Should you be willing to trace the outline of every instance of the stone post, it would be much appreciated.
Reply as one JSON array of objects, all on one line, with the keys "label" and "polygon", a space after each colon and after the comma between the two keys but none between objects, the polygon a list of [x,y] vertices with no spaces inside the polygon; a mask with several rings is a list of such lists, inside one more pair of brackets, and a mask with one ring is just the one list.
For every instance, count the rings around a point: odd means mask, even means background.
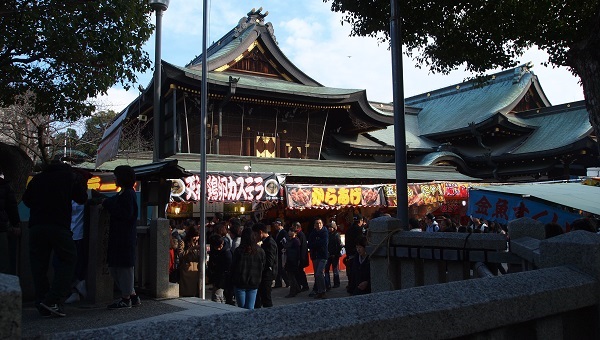
[{"label": "stone post", "polygon": [[[21,285],[21,292],[24,301],[33,301],[35,298],[35,290],[33,284],[33,279],[30,262],[29,251],[29,233],[30,229],[27,220],[26,222],[22,221],[21,226],[21,236],[19,239],[18,258],[17,265],[18,267],[17,272]],[[54,273],[51,264],[48,271]]]},{"label": "stone post", "polygon": [[168,274],[169,262],[169,248],[170,244],[169,225],[168,219],[160,218],[151,221],[149,231],[150,235],[149,256],[148,279],[149,277],[148,287],[150,294],[155,297],[162,298],[170,296],[169,273]]},{"label": "stone post", "polygon": [[97,304],[112,301],[114,296],[113,285],[113,280],[109,272],[107,262],[107,256],[108,238],[110,218],[109,214],[98,205],[90,205],[89,210],[90,215],[89,238],[89,248],[88,252],[89,256],[88,263],[87,279],[86,279],[88,294],[86,300],[93,304]]},{"label": "stone post", "polygon": [[541,240],[545,239],[545,232],[544,223],[527,217],[516,219],[509,222],[507,226],[511,240],[515,240],[524,237],[529,237]]},{"label": "stone post", "polygon": [[[550,238],[540,242],[539,250],[540,252],[539,260],[537,264],[540,269],[545,268],[566,265],[574,266],[583,272],[595,278],[597,282],[597,291],[600,291],[600,235],[585,231],[573,231],[568,233]],[[595,322],[595,330],[596,334],[600,334],[600,319]],[[600,298],[595,305],[600,309]],[[554,301],[553,303],[560,303],[560,301]],[[599,309],[596,315],[600,315]]]},{"label": "stone post", "polygon": [[18,277],[0,273],[0,339],[18,339],[21,337],[22,319],[22,295]]},{"label": "stone post", "polygon": [[366,252],[372,255],[370,257],[371,279],[371,284],[372,292],[379,292],[400,289],[399,276],[399,262],[393,253],[389,253],[388,242],[390,233],[396,234],[401,227],[400,220],[387,216],[383,216],[369,221],[369,246]]},{"label": "stone post", "polygon": [[540,256],[537,264],[539,268],[555,267],[565,265],[572,265],[576,267],[600,281],[600,235],[585,231],[573,231],[568,233],[550,238],[540,242],[539,246]]}]

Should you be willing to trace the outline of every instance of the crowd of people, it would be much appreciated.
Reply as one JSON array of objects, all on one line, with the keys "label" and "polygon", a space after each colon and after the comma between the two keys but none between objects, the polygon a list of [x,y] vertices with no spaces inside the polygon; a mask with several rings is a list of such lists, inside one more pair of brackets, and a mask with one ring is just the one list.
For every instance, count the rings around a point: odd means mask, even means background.
[{"label": "crowd of people", "polygon": [[453,218],[448,214],[436,216],[431,213],[427,213],[421,220],[414,217],[410,218],[408,222],[409,231],[426,232],[448,232],[471,233],[492,233],[507,234],[507,226],[494,221],[488,221],[471,216],[468,218],[469,222],[465,225],[461,224],[458,218]]},{"label": "crowd of people", "polygon": [[[348,279],[347,292],[352,295],[369,294],[371,290],[369,257],[366,252],[368,220],[355,213],[351,226],[341,228],[345,233],[343,242],[335,219],[315,218],[309,225],[278,219],[256,223],[235,217],[226,219],[218,212],[202,229],[192,218],[171,226],[169,281],[179,283],[180,296],[200,296],[199,278],[201,253],[207,251],[206,275],[212,288],[211,300],[250,309],[273,307],[272,289],[289,288],[287,299],[309,291],[308,295],[317,299],[326,298],[328,290],[340,288],[340,262],[343,258]],[[42,316],[66,316],[62,303],[72,303],[86,297],[87,262],[84,235],[85,208],[90,204],[86,184],[90,174],[58,162],[50,165],[30,180],[21,200],[30,209],[29,226],[29,254],[35,294],[35,305]],[[110,216],[108,235],[107,264],[121,298],[109,305],[107,309],[119,309],[140,306],[141,301],[134,288],[134,268],[136,261],[138,205],[134,187],[136,179],[134,169],[128,166],[118,166],[114,171],[118,193],[110,197],[104,197],[95,200]],[[20,235],[20,222],[15,195],[0,169],[0,273],[16,274],[14,247]],[[433,232],[483,233],[498,233],[508,236],[506,226],[472,217],[467,225],[460,225],[459,220],[448,215],[435,216],[429,212],[422,219],[410,218],[408,222],[410,231]],[[568,230],[581,230],[596,233],[598,229],[595,219],[583,218],[572,222]],[[564,229],[556,223],[549,223],[544,226],[547,238],[563,234]],[[311,262],[314,275],[314,286],[309,288],[306,271]],[[200,229],[208,247],[203,250],[200,241]],[[48,270],[51,264],[55,275],[49,281]]]},{"label": "crowd of people", "polygon": [[[435,216],[431,213],[427,213],[422,219],[410,218],[408,222],[408,228],[410,231],[423,232],[447,232],[470,233],[495,233],[504,235],[509,238],[507,225],[501,224],[495,221],[489,221],[471,216],[468,217],[468,224],[461,225],[458,218],[453,218],[449,215],[445,215]],[[600,234],[598,220],[591,217],[584,217],[575,220],[568,225],[567,231],[571,231],[582,230]],[[544,225],[546,238],[557,236],[565,233],[565,229],[559,223],[551,222]]]},{"label": "crowd of people", "polygon": [[[289,298],[310,290],[309,296],[318,299],[326,298],[326,291],[340,287],[340,261],[345,253],[348,279],[347,291],[351,294],[365,294],[370,292],[370,271],[368,255],[366,253],[365,220],[361,216],[356,218],[346,235],[347,245],[344,245],[335,221],[328,222],[326,227],[322,218],[315,218],[307,237],[301,223],[297,222],[286,224],[282,219],[276,219],[270,223],[263,221],[256,223],[235,217],[223,220],[223,214],[217,213],[205,227],[208,250],[208,258],[206,266],[206,277],[212,288],[211,299],[216,302],[230,304],[249,309],[273,307],[272,289],[287,287],[290,292],[284,297]],[[200,260],[198,238],[200,227],[194,220],[189,219],[178,225],[172,220],[169,277],[172,282],[179,282],[180,296],[199,296],[199,275],[198,264]],[[312,261],[315,281],[314,287],[310,288],[305,270]]]}]

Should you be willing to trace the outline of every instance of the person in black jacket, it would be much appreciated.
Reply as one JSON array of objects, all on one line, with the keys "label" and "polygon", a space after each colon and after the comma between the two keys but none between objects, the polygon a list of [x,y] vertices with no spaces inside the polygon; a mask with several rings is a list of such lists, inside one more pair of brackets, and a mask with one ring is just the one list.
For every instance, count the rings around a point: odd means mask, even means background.
[{"label": "person in black jacket", "polygon": [[353,268],[351,264],[354,259],[357,255],[356,247],[358,238],[362,236],[362,230],[364,222],[362,215],[355,215],[353,223],[347,231],[345,236],[346,262],[346,274],[348,278],[348,285],[346,289],[350,294],[350,287],[355,285],[352,281],[354,276],[352,272]]},{"label": "person in black jacket", "polygon": [[305,234],[303,233],[301,224],[295,221],[291,228],[295,230],[300,244],[299,265],[297,273],[296,279],[298,283],[301,287],[300,291],[303,292],[309,290],[307,278],[304,268],[308,267],[309,263],[310,263],[309,259],[307,238]]},{"label": "person in black jacket", "polygon": [[211,300],[220,303],[226,303],[226,299],[224,293],[225,289],[230,282],[230,272],[232,260],[232,252],[224,247],[224,239],[220,235],[214,234],[210,238],[209,242],[210,246],[209,259],[208,265],[213,291]]},{"label": "person in black jacket", "polygon": [[282,257],[286,244],[289,240],[288,233],[283,226],[283,221],[280,219],[276,219],[272,224],[275,234],[275,239],[278,249],[278,269],[277,274],[275,278],[275,283],[273,288],[279,288],[283,287],[283,283],[285,283],[286,288],[289,287],[289,283],[286,270],[284,270],[283,265]]},{"label": "person in black jacket", "polygon": [[353,268],[351,272],[353,276],[348,292],[352,295],[361,295],[371,293],[370,259],[366,252],[367,240],[365,236],[360,236],[357,240],[356,246],[357,254],[353,259],[350,264]]},{"label": "person in black jacket", "polygon": [[[326,290],[328,291],[332,288],[336,288],[340,287],[339,265],[339,261],[343,244],[341,240],[341,236],[337,230],[337,225],[335,221],[331,221],[328,226],[329,234],[329,239],[328,248],[329,256],[326,263],[325,268],[325,280]],[[331,280],[329,272],[331,267],[333,274],[333,287],[331,284]]]},{"label": "person in black jacket", "polygon": [[[20,234],[20,217],[18,211],[18,206],[15,195],[8,182],[4,177],[3,170],[0,165],[0,273],[16,275],[15,263],[11,263],[12,261],[9,251],[9,242],[14,241]],[[14,237],[9,238],[9,234]]]},{"label": "person in black jacket", "polygon": [[107,255],[107,260],[110,273],[121,293],[122,298],[107,307],[109,309],[118,309],[127,308],[140,305],[140,300],[135,291],[134,286],[134,269],[136,257],[137,229],[138,210],[137,199],[134,189],[135,179],[136,181],[134,169],[127,165],[117,166],[114,170],[114,174],[116,178],[116,184],[122,190],[116,195],[103,200],[102,205],[110,214],[110,220]]},{"label": "person in black jacket", "polygon": [[253,229],[257,234],[262,242],[261,248],[265,251],[265,265],[262,273],[262,277],[255,303],[255,308],[268,307],[272,307],[273,305],[271,294],[272,292],[272,284],[278,272],[278,260],[277,253],[278,251],[276,241],[268,233],[266,224],[258,223],[253,226]]},{"label": "person in black jacket", "polygon": [[297,274],[299,270],[300,264],[300,257],[301,247],[299,239],[298,239],[296,230],[294,228],[290,228],[288,235],[288,242],[286,242],[284,252],[286,260],[285,261],[284,267],[287,273],[288,281],[290,288],[289,294],[284,297],[288,298],[295,297],[301,290],[299,283],[297,281]]},{"label": "person in black jacket", "polygon": [[310,234],[308,240],[308,246],[310,250],[310,254],[313,264],[315,281],[314,296],[319,299],[326,298],[325,293],[326,290],[324,272],[325,267],[328,257],[328,246],[329,232],[324,228],[322,219],[318,217],[315,221],[313,230]]},{"label": "person in black jacket", "polygon": [[[87,187],[86,182],[78,179],[69,165],[58,162],[53,162],[40,173],[34,176],[29,183],[23,196],[23,203],[30,208],[29,228],[29,251],[35,294],[36,306],[41,315],[45,317],[52,315],[64,317],[66,315],[62,306],[62,301],[69,292],[77,258],[75,245],[70,227],[71,221],[72,201],[83,205],[87,200]],[[47,274],[52,251],[55,255],[54,268],[54,278],[50,285]]]},{"label": "person in black jacket", "polygon": [[257,237],[251,228],[245,228],[242,232],[240,245],[234,250],[231,269],[232,277],[232,282],[234,287],[236,300],[238,307],[249,309],[254,309],[256,294],[262,278],[262,272],[265,265],[265,252],[257,244]]}]

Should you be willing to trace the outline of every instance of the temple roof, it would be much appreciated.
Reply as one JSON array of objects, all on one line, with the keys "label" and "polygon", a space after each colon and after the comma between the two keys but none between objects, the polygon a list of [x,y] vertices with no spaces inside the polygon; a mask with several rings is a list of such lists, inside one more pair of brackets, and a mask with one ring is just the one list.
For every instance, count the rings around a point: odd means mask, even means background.
[{"label": "temple roof", "polygon": [[[405,114],[405,138],[408,149],[412,150],[423,149],[430,150],[440,144],[421,135],[421,129],[420,131],[418,116],[413,114]],[[394,147],[395,144],[394,135],[394,126],[392,125],[384,129],[369,132],[368,135],[380,141],[385,145]]]},{"label": "temple roof", "polygon": [[[239,61],[241,57],[247,55],[253,48],[260,48],[262,53],[267,53],[272,60],[270,60],[271,64],[279,73],[284,78],[290,81],[306,85],[323,86],[307,75],[294,65],[284,54],[279,48],[274,33],[273,25],[269,22],[265,23],[264,19],[268,14],[268,12],[262,13],[262,7],[257,10],[253,9],[244,17],[239,20],[238,25],[207,48],[207,55],[208,71],[223,71]],[[185,68],[202,69],[202,55],[199,55],[188,64]]]},{"label": "temple roof", "polygon": [[[505,116],[507,124],[528,128],[530,132],[521,137],[515,137],[511,140],[497,144],[492,152],[492,156],[503,156],[531,154],[542,152],[548,153],[554,150],[561,152],[573,145],[580,142],[592,142],[590,135],[592,131],[584,101],[571,103],[520,112]],[[423,128],[417,123],[414,115],[405,115],[406,137],[406,144],[410,150],[425,149],[431,150],[441,145],[441,144],[420,135]],[[390,126],[384,129],[371,132],[364,134],[382,142],[382,146],[394,146],[394,127]],[[475,151],[471,152],[469,148],[461,148],[462,156],[477,156],[482,151]],[[496,114],[487,118],[492,119]]]},{"label": "temple roof", "polygon": [[449,133],[455,130],[465,129],[471,123],[477,124],[485,121],[498,113],[508,115],[532,88],[540,106],[551,106],[538,83],[538,78],[530,71],[530,65],[521,65],[521,66],[491,75],[487,80],[475,79],[405,99],[405,105],[422,109],[418,115],[418,123],[421,136],[432,136]]},{"label": "temple roof", "polygon": [[[277,79],[262,77],[258,75],[242,75],[238,73],[228,72],[208,72],[207,74],[209,83],[218,85],[229,86],[229,77],[239,78],[237,85],[238,90],[241,88],[256,91],[274,92],[278,93],[311,97],[317,97],[329,99],[344,100],[349,98],[353,95],[357,96],[361,96],[365,90],[353,89],[344,89],[320,86],[306,85],[288,81]],[[184,73],[187,77],[195,79],[201,79],[201,69],[188,68],[176,66],[163,61],[163,66],[174,68]],[[375,112],[379,111],[373,108]]]},{"label": "temple roof", "polygon": [[578,142],[585,139],[590,139],[590,135],[592,127],[589,121],[589,115],[586,109],[584,101],[572,103],[518,113],[514,117],[510,117],[509,120],[531,126],[535,126],[534,132],[528,136],[524,142],[510,152],[513,154],[526,154],[559,149]]}]

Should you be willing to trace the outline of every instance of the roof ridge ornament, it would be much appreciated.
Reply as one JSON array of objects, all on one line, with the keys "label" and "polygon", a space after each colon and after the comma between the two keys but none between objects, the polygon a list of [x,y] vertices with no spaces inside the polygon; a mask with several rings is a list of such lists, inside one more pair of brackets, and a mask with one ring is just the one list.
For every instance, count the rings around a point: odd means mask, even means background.
[{"label": "roof ridge ornament", "polygon": [[254,7],[250,12],[247,13],[247,17],[243,17],[239,20],[238,25],[235,29],[235,37],[239,36],[243,31],[251,25],[255,24],[260,25],[264,25],[264,19],[268,14],[270,12],[261,13],[263,7],[260,7],[257,11]]},{"label": "roof ridge ornament", "polygon": [[237,27],[233,30],[235,31],[234,36],[236,38],[240,36],[248,27],[252,25],[265,26],[267,30],[272,37],[276,41],[274,33],[273,24],[269,22],[265,24],[264,18],[270,13],[268,11],[262,14],[262,6],[257,11],[254,7],[250,12],[248,12],[246,17],[242,17],[239,21]]},{"label": "roof ridge ornament", "polygon": [[513,84],[515,84],[519,83],[521,79],[526,73],[530,73],[531,69],[534,65],[531,61],[527,63],[516,67],[514,71]]}]

